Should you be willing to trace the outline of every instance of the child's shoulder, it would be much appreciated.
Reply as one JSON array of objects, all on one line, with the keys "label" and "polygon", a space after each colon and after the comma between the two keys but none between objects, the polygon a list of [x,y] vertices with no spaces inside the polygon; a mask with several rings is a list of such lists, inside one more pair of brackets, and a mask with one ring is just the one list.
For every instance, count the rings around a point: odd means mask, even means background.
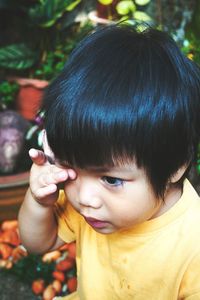
[{"label": "child's shoulder", "polygon": [[183,192],[182,197],[183,197],[189,201],[192,203],[190,204],[196,204],[198,206],[199,203],[200,205],[200,197],[195,189],[191,183],[188,179],[185,179],[184,183],[183,184]]},{"label": "child's shoulder", "polygon": [[198,194],[192,185],[189,180],[185,179],[184,184],[182,198],[182,203],[183,201],[182,209],[185,209],[186,212],[183,225],[183,228],[190,230],[190,236],[195,235],[199,235],[198,240],[200,236],[200,198]]}]

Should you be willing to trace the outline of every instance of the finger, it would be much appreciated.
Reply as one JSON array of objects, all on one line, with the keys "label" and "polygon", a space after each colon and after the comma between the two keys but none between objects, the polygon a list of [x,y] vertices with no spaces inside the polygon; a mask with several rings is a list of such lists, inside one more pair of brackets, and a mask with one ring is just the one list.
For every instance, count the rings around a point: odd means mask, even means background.
[{"label": "finger", "polygon": [[69,177],[67,170],[59,170],[53,165],[51,165],[48,172],[43,174],[41,174],[39,179],[40,181],[40,185],[43,186],[47,186],[53,184],[58,184],[58,183],[66,181]]},{"label": "finger", "polygon": [[75,180],[77,178],[77,174],[74,169],[67,169],[68,175],[71,180]]},{"label": "finger", "polygon": [[[50,201],[50,196],[55,197],[57,190],[58,190],[57,185],[53,184],[46,186],[38,189],[37,191],[38,192],[34,194],[34,198],[35,196],[37,200],[45,199],[45,197],[48,197]],[[45,200],[44,201],[45,203]]]},{"label": "finger", "polygon": [[33,162],[34,163],[38,165],[43,165],[45,162],[46,164],[47,158],[43,151],[38,150],[33,148],[32,147],[29,151],[29,155],[31,159]]}]

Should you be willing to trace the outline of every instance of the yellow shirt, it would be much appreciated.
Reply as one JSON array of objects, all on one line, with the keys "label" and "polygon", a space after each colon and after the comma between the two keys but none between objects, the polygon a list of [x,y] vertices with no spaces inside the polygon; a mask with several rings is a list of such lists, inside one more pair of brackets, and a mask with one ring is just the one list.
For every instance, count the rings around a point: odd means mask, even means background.
[{"label": "yellow shirt", "polygon": [[77,266],[78,288],[77,292],[61,299],[102,300],[174,300],[180,299],[195,300],[200,299],[200,199],[187,179],[184,184],[183,194],[178,202],[169,210],[164,214],[156,218],[137,225],[130,229],[106,235],[98,233],[91,228],[85,221],[83,217],[78,214],[66,200],[64,194],[61,195],[56,205],[56,213],[58,217],[59,235],[65,242],[70,242],[76,240],[77,250]]}]

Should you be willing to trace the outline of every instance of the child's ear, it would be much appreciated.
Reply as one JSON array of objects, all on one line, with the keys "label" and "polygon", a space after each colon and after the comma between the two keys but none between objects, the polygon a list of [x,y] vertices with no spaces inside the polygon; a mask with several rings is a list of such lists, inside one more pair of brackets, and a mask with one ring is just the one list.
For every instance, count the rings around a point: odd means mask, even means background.
[{"label": "child's ear", "polygon": [[51,149],[48,143],[47,137],[46,130],[43,130],[43,138],[42,142],[43,148],[45,154],[49,159],[49,160],[52,164],[55,160],[55,158],[54,154]]},{"label": "child's ear", "polygon": [[180,180],[183,175],[188,167],[188,165],[184,165],[178,169],[170,178],[170,183],[175,183]]}]

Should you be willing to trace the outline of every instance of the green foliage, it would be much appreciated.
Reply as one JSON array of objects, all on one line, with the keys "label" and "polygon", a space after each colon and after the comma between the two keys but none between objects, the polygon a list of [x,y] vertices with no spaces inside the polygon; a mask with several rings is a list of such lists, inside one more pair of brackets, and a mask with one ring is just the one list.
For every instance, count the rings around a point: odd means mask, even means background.
[{"label": "green foliage", "polygon": [[187,26],[186,25],[185,34],[185,41],[182,51],[198,64],[200,65],[200,45],[199,41],[200,35],[200,1],[196,1],[191,20]]},{"label": "green foliage", "polygon": [[3,109],[9,108],[10,105],[13,104],[16,95],[19,89],[19,85],[18,84],[13,82],[11,83],[5,80],[0,83],[0,108]]},{"label": "green foliage", "polygon": [[28,255],[28,256],[21,259],[17,262],[15,263],[11,269],[6,269],[2,272],[4,272],[7,274],[12,274],[17,276],[17,278],[31,285],[31,284],[34,280],[39,278],[43,278],[47,284],[51,282],[53,280],[52,275],[53,270],[54,272],[55,266],[55,262],[45,263],[42,260],[42,256],[33,254]]},{"label": "green foliage", "polygon": [[98,2],[104,5],[108,5],[112,4],[113,0],[98,0]]},{"label": "green foliage", "polygon": [[103,5],[106,9],[107,7],[107,19],[121,21],[133,24],[137,26],[141,23],[143,23],[143,28],[140,29],[145,29],[144,22],[147,24],[152,24],[153,22],[152,18],[145,12],[145,8],[146,8],[150,1],[151,0],[123,0],[119,1],[109,0],[96,0]]},{"label": "green foliage", "polygon": [[[193,14],[190,22],[187,26],[186,28],[184,46],[182,47],[182,51],[191,59],[197,63],[200,67],[200,45],[199,41],[200,37],[200,1],[196,1],[194,11],[193,9]],[[198,150],[196,166],[198,174],[200,175],[200,143],[198,146]]]},{"label": "green foliage", "polygon": [[183,48],[182,46],[182,51],[190,58],[196,62],[200,67],[200,49],[199,38],[196,37],[193,32],[188,32],[187,35],[187,40],[185,42]]},{"label": "green foliage", "polygon": [[32,66],[35,62],[37,57],[35,53],[29,48],[24,44],[13,44],[15,45],[10,45],[3,48],[0,48],[0,66],[3,67],[10,69],[18,69],[16,70],[22,69],[26,69]]},{"label": "green foliage", "polygon": [[200,1],[195,1],[195,5],[192,16],[191,20],[187,26],[186,29],[186,36],[188,39],[191,33],[193,33],[191,34],[197,38],[195,39],[199,39],[200,37]]},{"label": "green foliage", "polygon": [[[74,23],[74,19],[69,22],[64,22],[65,18],[70,20],[70,13],[82,0],[34,0],[33,4],[20,2],[17,8],[15,1],[9,1],[9,9],[10,13],[14,9],[16,13],[23,14],[23,18],[20,21],[20,26],[15,28],[15,34],[19,37],[20,42],[14,42],[11,44],[6,44],[0,48],[0,65],[6,72],[11,70],[16,74],[20,76],[20,72],[25,76],[30,77],[33,73],[32,69],[42,65],[44,62],[46,57],[49,56],[47,64],[45,67],[45,73],[51,74],[49,68],[52,56],[47,53],[56,51],[57,45],[62,44],[64,35],[64,41],[65,43],[65,38],[68,34],[68,29],[66,24],[70,25]],[[54,55],[57,62],[57,53]],[[44,78],[49,77],[49,75],[42,77]],[[39,69],[37,73],[40,73]]]},{"label": "green foliage", "polygon": [[60,19],[66,11],[70,11],[74,9],[81,1],[82,0],[40,0],[38,4],[34,7],[32,7],[29,11],[29,16],[33,23],[43,27],[50,27],[54,25],[58,19]]},{"label": "green foliage", "polygon": [[134,13],[136,10],[136,5],[132,2],[134,1],[128,0],[125,0],[121,1],[117,4],[116,9],[118,14],[121,15],[128,15],[130,13]]},{"label": "green foliage", "polygon": [[56,45],[54,51],[48,51],[44,57],[43,61],[37,67],[35,71],[33,76],[37,78],[48,80],[50,81],[54,78],[60,73],[64,66],[67,60],[69,55],[71,52],[76,46],[81,39],[89,32],[93,29],[93,27],[90,23],[86,23],[83,27],[77,26],[66,38],[66,39]]},{"label": "green foliage", "polygon": [[198,146],[198,150],[197,163],[197,171],[200,176],[200,143]]}]

